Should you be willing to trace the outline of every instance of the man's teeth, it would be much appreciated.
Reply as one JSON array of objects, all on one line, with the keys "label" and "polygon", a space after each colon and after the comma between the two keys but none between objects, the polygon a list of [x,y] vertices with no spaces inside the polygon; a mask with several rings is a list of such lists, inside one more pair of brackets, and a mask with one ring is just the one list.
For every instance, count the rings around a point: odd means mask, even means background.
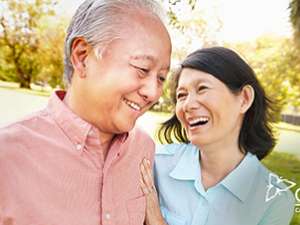
[{"label": "man's teeth", "polygon": [[140,111],[141,109],[141,107],[136,103],[130,101],[126,99],[124,99],[124,102],[129,106],[135,110]]},{"label": "man's teeth", "polygon": [[208,117],[198,117],[200,118],[196,118],[189,121],[189,125],[192,126],[203,125],[207,123],[209,119]]}]

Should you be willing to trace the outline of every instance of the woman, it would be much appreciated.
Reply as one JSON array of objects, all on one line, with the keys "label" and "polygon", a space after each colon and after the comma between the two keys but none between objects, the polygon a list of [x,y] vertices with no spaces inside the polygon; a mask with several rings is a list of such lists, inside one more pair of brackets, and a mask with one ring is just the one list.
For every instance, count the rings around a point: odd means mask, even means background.
[{"label": "woman", "polygon": [[221,47],[214,47],[196,51],[188,56],[183,62],[180,69],[174,76],[172,90],[173,99],[176,105],[176,113],[169,120],[164,123],[159,132],[160,140],[169,144],[158,147],[156,155],[154,170],[155,183],[159,197],[157,199],[156,190],[153,184],[149,160],[144,160],[141,166],[142,177],[141,186],[146,197],[147,205],[146,224],[151,225],[224,225],[288,225],[293,213],[294,198],[277,176],[269,172],[260,162],[272,149],[275,143],[269,123],[270,113],[270,102],[267,98],[252,69],[234,51]]}]

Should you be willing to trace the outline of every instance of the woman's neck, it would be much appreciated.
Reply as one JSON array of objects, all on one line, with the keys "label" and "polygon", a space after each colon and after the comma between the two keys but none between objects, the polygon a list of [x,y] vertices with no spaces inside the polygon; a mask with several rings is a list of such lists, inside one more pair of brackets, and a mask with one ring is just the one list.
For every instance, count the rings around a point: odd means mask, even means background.
[{"label": "woman's neck", "polygon": [[235,145],[219,146],[213,145],[215,146],[204,146],[200,147],[201,153],[200,151],[201,157],[200,159],[201,163],[201,169],[202,183],[205,189],[207,189],[215,185],[220,182],[231,172],[238,166],[245,156],[245,154]]}]

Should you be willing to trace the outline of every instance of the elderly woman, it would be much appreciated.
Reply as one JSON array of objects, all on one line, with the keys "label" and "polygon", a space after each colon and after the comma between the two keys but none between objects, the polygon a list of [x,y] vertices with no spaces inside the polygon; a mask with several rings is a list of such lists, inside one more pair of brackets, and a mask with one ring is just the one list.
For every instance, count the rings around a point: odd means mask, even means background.
[{"label": "elderly woman", "polygon": [[224,225],[288,225],[293,213],[294,198],[277,176],[266,169],[260,161],[271,151],[275,143],[269,123],[270,113],[270,103],[250,66],[237,54],[231,50],[221,47],[215,47],[198,50],[189,55],[183,62],[180,69],[174,76],[172,90],[176,112],[170,119],[163,124],[159,132],[160,141],[167,144],[157,148],[154,170],[155,188],[153,183],[150,164],[146,158],[141,165],[141,186],[146,198],[147,204],[146,225]]}]

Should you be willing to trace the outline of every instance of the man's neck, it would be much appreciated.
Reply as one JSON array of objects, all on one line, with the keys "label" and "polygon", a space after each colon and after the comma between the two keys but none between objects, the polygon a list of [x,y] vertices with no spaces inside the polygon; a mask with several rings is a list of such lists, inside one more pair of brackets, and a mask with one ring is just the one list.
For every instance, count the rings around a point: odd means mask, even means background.
[{"label": "man's neck", "polygon": [[101,149],[103,152],[104,159],[106,159],[107,158],[108,152],[110,148],[113,141],[113,136],[108,136],[100,131],[99,132],[99,137],[101,145]]},{"label": "man's neck", "polygon": [[[108,151],[112,143],[114,136],[113,134],[104,132],[99,128],[95,126],[98,130],[99,134],[99,139],[101,144],[101,148],[103,152],[104,158],[106,158]],[[81,114],[80,107],[78,107],[75,99],[72,95],[72,92],[70,91],[69,90],[66,94],[65,98],[63,100],[64,103],[77,115],[83,119],[84,119]],[[88,120],[87,122],[89,122]]]}]

